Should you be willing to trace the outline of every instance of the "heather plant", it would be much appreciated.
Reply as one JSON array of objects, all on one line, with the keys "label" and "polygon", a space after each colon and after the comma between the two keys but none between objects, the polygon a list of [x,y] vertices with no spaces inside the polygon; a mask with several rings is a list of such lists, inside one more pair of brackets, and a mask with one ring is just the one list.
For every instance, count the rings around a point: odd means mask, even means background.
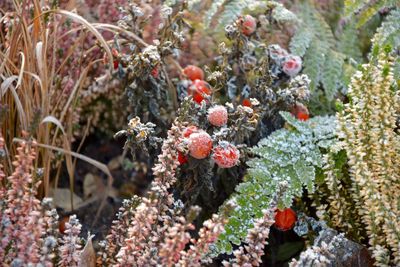
[{"label": "heather plant", "polygon": [[[347,231],[352,230],[368,243],[378,266],[389,266],[398,264],[398,236],[399,230],[395,222],[398,217],[398,167],[398,158],[396,154],[399,148],[398,139],[398,134],[395,129],[398,115],[398,93],[393,74],[393,64],[394,59],[390,53],[390,48],[381,48],[375,46],[370,62],[362,66],[358,72],[353,76],[348,95],[352,101],[344,106],[343,110],[338,114],[338,133],[339,143],[333,147],[330,153],[326,156],[325,165],[327,184],[326,193],[330,201],[325,207],[328,211],[322,217]],[[348,209],[355,209],[361,217],[359,218]]]}]

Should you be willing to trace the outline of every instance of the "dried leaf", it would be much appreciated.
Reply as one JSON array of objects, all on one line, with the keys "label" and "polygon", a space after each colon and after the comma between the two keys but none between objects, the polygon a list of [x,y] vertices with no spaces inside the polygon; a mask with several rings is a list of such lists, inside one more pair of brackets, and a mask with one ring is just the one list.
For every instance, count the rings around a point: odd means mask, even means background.
[{"label": "dried leaf", "polygon": [[101,194],[104,193],[105,190],[104,185],[100,177],[98,176],[96,176],[90,173],[89,173],[85,175],[84,180],[83,189],[84,193],[84,197],[85,199],[91,196],[93,196],[97,194]]},{"label": "dried leaf", "polygon": [[63,209],[67,212],[72,211],[71,204],[71,195],[72,197],[72,201],[73,205],[75,208],[81,204],[83,203],[83,202],[82,198],[81,198],[74,193],[71,193],[70,189],[66,188],[58,188],[50,190],[49,195],[53,197],[53,202],[55,206]]},{"label": "dried leaf", "polygon": [[96,253],[93,247],[92,240],[92,239],[94,236],[95,235],[90,235],[90,231],[88,234],[88,238],[85,246],[83,250],[80,255],[80,259],[78,265],[78,267],[95,267],[96,265]]}]

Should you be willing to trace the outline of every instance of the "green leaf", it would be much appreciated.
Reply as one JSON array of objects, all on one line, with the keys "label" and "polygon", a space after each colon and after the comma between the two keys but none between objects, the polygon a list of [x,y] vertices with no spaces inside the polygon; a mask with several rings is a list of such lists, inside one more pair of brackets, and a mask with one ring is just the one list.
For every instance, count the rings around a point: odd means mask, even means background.
[{"label": "green leaf", "polygon": [[342,75],[343,71],[342,70],[344,62],[344,56],[341,54],[332,50],[330,50],[327,55],[324,66],[321,81],[324,87],[326,96],[328,100],[332,100],[336,94],[340,85],[340,81],[342,81]]}]

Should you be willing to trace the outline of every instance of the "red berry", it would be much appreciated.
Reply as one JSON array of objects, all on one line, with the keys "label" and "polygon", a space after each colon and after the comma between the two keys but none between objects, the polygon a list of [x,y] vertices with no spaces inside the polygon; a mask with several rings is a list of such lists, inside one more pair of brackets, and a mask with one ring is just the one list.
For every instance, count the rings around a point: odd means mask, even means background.
[{"label": "red berry", "polygon": [[189,65],[183,69],[183,72],[186,77],[191,80],[194,81],[198,79],[199,80],[203,80],[204,78],[204,73],[201,68],[198,67],[193,65]]},{"label": "red berry", "polygon": [[296,118],[300,120],[305,121],[309,119],[309,112],[306,106],[300,103],[296,103],[294,107],[292,108],[291,112]]},{"label": "red berry", "polygon": [[242,33],[247,36],[249,36],[255,32],[257,24],[256,19],[250,15],[246,15],[243,19],[242,26]]},{"label": "red berry", "polygon": [[120,63],[116,60],[115,59],[113,63],[114,69],[118,69],[119,64]]},{"label": "red berry", "polygon": [[198,128],[195,126],[189,126],[185,128],[182,133],[183,137],[187,138],[190,137],[191,134],[197,132],[198,132]]},{"label": "red berry", "polygon": [[196,80],[189,86],[188,91],[188,93],[193,96],[193,100],[197,103],[199,104],[205,99],[206,95],[211,95],[211,86],[206,82],[202,80]]},{"label": "red berry", "polygon": [[188,160],[186,154],[185,156],[182,152],[178,152],[178,161],[180,164],[181,165],[185,164]]},{"label": "red berry", "polygon": [[217,126],[220,127],[226,124],[227,124],[228,118],[228,114],[227,110],[224,106],[220,105],[215,105],[217,106],[211,107],[208,111],[208,120],[213,126]]},{"label": "red berry", "polygon": [[189,154],[194,158],[199,159],[203,159],[207,157],[210,153],[212,149],[212,140],[209,134],[204,131],[200,131],[190,135],[188,142],[188,144]]},{"label": "red berry", "polygon": [[156,67],[152,69],[154,70],[151,71],[151,75],[155,78],[158,78],[159,72],[158,73],[158,68]]},{"label": "red berry", "polygon": [[309,119],[309,115],[308,113],[304,113],[300,112],[297,114],[297,118],[302,121],[307,121]]},{"label": "red berry", "polygon": [[291,208],[287,208],[282,211],[278,210],[275,213],[275,225],[279,230],[284,231],[290,230],[294,225],[296,221],[296,213]]},{"label": "red berry", "polygon": [[251,101],[248,99],[243,99],[242,104],[244,106],[248,107],[252,107]]},{"label": "red berry", "polygon": [[238,164],[239,162],[240,153],[238,149],[233,145],[225,141],[221,141],[218,146],[213,149],[213,155],[212,157],[215,163],[221,168],[230,168]]}]

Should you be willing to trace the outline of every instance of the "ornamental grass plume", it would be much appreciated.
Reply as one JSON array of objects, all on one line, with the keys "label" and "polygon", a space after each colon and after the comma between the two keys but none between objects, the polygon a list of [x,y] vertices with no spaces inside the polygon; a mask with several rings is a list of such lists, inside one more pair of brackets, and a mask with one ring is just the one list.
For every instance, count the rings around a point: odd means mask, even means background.
[{"label": "ornamental grass plume", "polygon": [[387,52],[380,51],[372,56],[371,62],[362,66],[360,71],[356,72],[352,79],[348,94],[351,100],[338,115],[339,126],[338,133],[342,146],[347,153],[351,182],[352,196],[366,232],[370,249],[373,253],[377,266],[400,265],[400,225],[397,221],[400,217],[400,159],[399,155],[400,149],[400,136],[395,132],[399,106],[399,91],[393,90],[394,83],[393,70],[393,59]]}]

